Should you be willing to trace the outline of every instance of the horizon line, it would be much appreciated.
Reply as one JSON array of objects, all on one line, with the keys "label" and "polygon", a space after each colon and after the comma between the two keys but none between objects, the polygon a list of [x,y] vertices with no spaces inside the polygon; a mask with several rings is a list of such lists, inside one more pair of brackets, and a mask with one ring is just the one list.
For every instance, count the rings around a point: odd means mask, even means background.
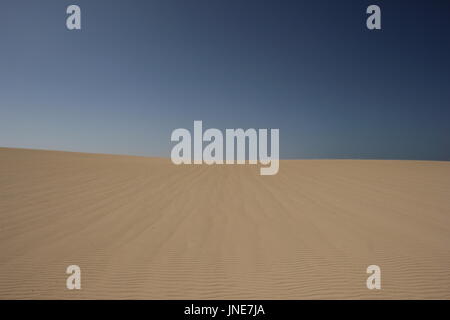
[{"label": "horizon line", "polygon": [[[110,156],[134,157],[141,158],[162,159],[166,159],[170,160],[170,156],[165,157],[163,156],[150,156],[134,154],[114,153],[92,152],[69,150],[50,149],[42,148],[18,147],[0,146],[0,150],[3,149],[7,149],[29,151],[59,152],[62,153],[71,153],[91,155]],[[381,161],[405,161],[428,162],[450,162],[450,160],[419,159],[387,158],[357,158],[353,157],[327,158],[309,158],[280,158],[279,161],[285,161],[308,160],[354,160]],[[248,161],[248,159],[245,160]]]}]

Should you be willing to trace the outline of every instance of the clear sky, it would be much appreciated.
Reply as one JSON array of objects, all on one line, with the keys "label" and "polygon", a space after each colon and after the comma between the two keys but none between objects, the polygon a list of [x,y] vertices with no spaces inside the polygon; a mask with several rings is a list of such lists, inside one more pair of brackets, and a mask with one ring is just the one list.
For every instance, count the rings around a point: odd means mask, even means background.
[{"label": "clear sky", "polygon": [[[450,1],[442,0],[407,1],[403,0],[340,1],[332,0],[147,0],[2,0],[0,6],[0,146],[157,156],[169,156],[173,143],[169,142],[172,130],[183,127],[192,130],[193,120],[203,120],[204,128],[280,128],[280,153],[282,158],[373,158],[450,160]],[[382,9],[382,31],[369,31],[366,27],[366,7],[377,3]],[[71,4],[80,5],[82,12],[82,31],[66,30],[66,7]]]}]

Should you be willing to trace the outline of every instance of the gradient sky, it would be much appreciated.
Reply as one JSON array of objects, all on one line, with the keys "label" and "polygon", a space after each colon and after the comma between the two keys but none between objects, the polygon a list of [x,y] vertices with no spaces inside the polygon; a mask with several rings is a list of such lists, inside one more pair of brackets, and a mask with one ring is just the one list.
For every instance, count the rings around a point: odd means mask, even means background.
[{"label": "gradient sky", "polygon": [[[450,160],[450,0],[403,1],[299,0],[94,0],[2,0],[0,7],[0,146],[156,156],[169,156],[173,143],[169,142],[172,130],[183,127],[192,130],[194,120],[203,120],[204,128],[280,128],[280,153],[283,158],[373,158]],[[369,31],[366,27],[366,7],[377,3],[382,9],[382,31]],[[66,7],[71,4],[80,5],[82,12],[82,31],[66,30]]]}]

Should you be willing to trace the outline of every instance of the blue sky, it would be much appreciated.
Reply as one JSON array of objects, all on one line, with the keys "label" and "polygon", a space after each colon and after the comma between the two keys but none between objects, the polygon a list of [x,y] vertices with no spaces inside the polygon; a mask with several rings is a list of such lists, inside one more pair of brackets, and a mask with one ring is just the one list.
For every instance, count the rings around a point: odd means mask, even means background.
[{"label": "blue sky", "polygon": [[[389,1],[188,0],[98,0],[94,1],[76,0],[3,0],[0,5],[0,146],[155,156],[170,156],[170,133],[177,128],[192,128],[194,120],[203,120],[204,128],[280,128],[280,153],[282,158],[372,158],[450,160],[450,3],[444,0],[420,1],[393,0]],[[65,24],[66,6],[77,3],[82,9],[82,31],[68,31]],[[369,4],[378,4],[382,11],[382,31],[367,31],[365,10]]]}]

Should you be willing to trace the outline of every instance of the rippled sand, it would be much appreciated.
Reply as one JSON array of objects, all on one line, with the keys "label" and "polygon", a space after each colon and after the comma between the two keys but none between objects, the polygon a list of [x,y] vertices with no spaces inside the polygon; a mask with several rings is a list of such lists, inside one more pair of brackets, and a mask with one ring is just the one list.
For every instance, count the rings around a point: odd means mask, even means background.
[{"label": "rippled sand", "polygon": [[[0,148],[0,298],[149,299],[361,299],[450,298],[450,162],[355,160],[297,160],[281,162],[279,174],[275,176],[259,176],[259,165],[175,166],[167,159]],[[80,265],[82,274],[81,290],[66,290],[66,267],[72,264]],[[366,268],[373,264],[380,265],[382,290],[368,290]]]}]

